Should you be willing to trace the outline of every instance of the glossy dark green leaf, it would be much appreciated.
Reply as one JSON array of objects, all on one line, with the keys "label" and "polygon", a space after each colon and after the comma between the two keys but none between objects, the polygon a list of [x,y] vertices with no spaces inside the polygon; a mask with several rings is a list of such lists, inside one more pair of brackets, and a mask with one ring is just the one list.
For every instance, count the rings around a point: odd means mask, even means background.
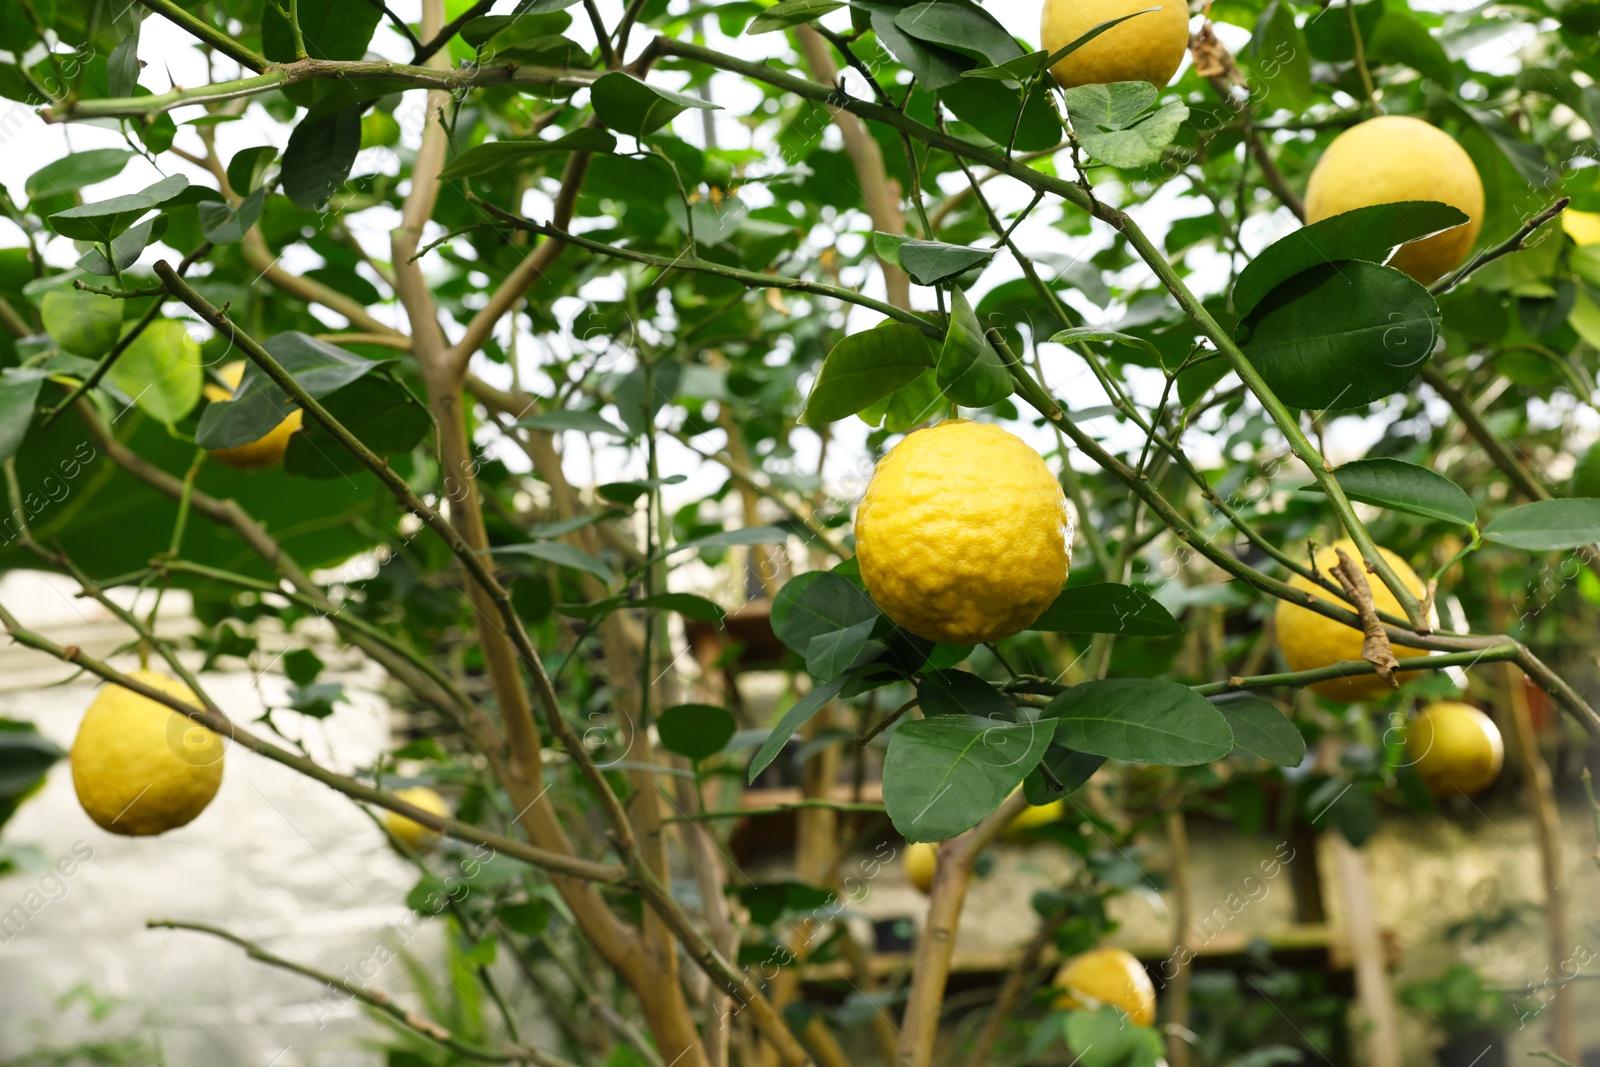
[{"label": "glossy dark green leaf", "polygon": [[259,218],[265,202],[266,187],[260,187],[243,199],[236,208],[224,203],[209,201],[198,206],[202,230],[208,240],[217,245],[238,243]]},{"label": "glossy dark green leaf", "polygon": [[609,132],[591,127],[580,127],[556,138],[496,141],[484,143],[467,149],[446,165],[439,175],[444,181],[490,173],[505,167],[514,167],[523,160],[547,154],[580,151],[592,153],[611,153],[615,147],[615,138]]},{"label": "glossy dark green leaf", "polygon": [[[127,270],[135,264],[147,246],[165,233],[170,221],[166,214],[161,214],[129,228],[111,242],[112,259],[115,263],[115,270],[99,246],[90,247],[76,263],[79,267],[98,276],[109,277],[118,272]],[[202,208],[211,202],[207,201],[200,204]]]},{"label": "glossy dark green leaf", "polygon": [[885,48],[912,73],[921,88],[931,91],[940,90],[957,82],[963,71],[975,65],[970,57],[961,53],[918,38],[900,29],[895,20],[904,9],[901,5],[885,0],[850,0],[854,9],[870,12],[870,23],[873,31]]},{"label": "glossy dark green leaf", "polygon": [[0,719],[0,802],[13,800],[30,791],[38,784],[53,764],[67,755],[60,747],[39,733],[31,723]]},{"label": "glossy dark green leaf", "polygon": [[1302,32],[1296,24],[1294,10],[1287,0],[1272,0],[1262,12],[1256,23],[1247,51],[1251,69],[1269,107],[1281,107],[1295,113],[1301,112],[1310,104],[1312,84],[1310,53]]},{"label": "glossy dark green leaf", "polygon": [[1398,245],[1447,230],[1468,220],[1458,208],[1432,201],[1404,201],[1364,207],[1340,214],[1300,228],[1268,246],[1241,271],[1234,288],[1233,301],[1236,313],[1247,316],[1272,290],[1306,269],[1341,260],[1384,262]]},{"label": "glossy dark green leaf", "polygon": [[815,637],[875,621],[881,616],[879,610],[865,591],[841,576],[830,572],[808,572],[797,576],[785,584],[774,599],[770,615],[773,632],[786,646],[804,656]]},{"label": "glossy dark green leaf", "polygon": [[[1088,781],[1106,761],[1106,757],[1089,753],[1076,752],[1062,745],[1053,743],[1038,767],[1027,776],[1024,783],[1024,791],[1030,805],[1044,805],[1070,795]],[[1062,785],[1060,790],[1047,780],[1043,772],[1046,767]]]},{"label": "glossy dark green leaf", "polygon": [[599,78],[591,88],[592,105],[601,122],[609,128],[639,138],[658,130],[687,109],[719,109],[717,105],[697,97],[668,90],[640,80],[622,71],[614,71]]},{"label": "glossy dark green leaf", "polygon": [[310,112],[294,127],[283,155],[280,177],[282,191],[297,206],[305,210],[320,211],[348,177],[361,143],[361,109],[352,105],[324,113]]},{"label": "glossy dark green leaf", "polygon": [[1281,401],[1293,407],[1338,410],[1358,407],[1391,395],[1412,381],[1430,358],[1441,328],[1438,307],[1425,288],[1397,270],[1364,261],[1342,260],[1304,270],[1272,290],[1239,325],[1236,334],[1245,353]]},{"label": "glossy dark green leaf", "polygon": [[1446,91],[1453,90],[1456,82],[1449,57],[1442,46],[1416,18],[1401,9],[1386,9],[1367,43],[1366,57],[1371,64],[1402,63],[1430,79]]},{"label": "glossy dark green leaf", "polygon": [[784,29],[797,25],[811,22],[846,5],[838,0],[782,0],[755,17],[744,31],[748,34],[760,34]]},{"label": "glossy dark green leaf", "polygon": [[656,725],[662,748],[693,761],[703,760],[721,751],[733,737],[737,727],[733,716],[726,708],[704,704],[681,704],[664,709],[657,718]]},{"label": "glossy dark green leaf", "polygon": [[912,325],[890,321],[841,339],[828,354],[807,399],[801,421],[809,425],[823,425],[859,412],[911,382],[935,364],[934,354],[926,335]]},{"label": "glossy dark green leaf", "polygon": [[[424,439],[434,423],[426,407],[403,384],[383,374],[364,376],[320,399],[324,408],[365,446],[381,457],[408,453]],[[284,459],[284,470],[294,476],[325,479],[344,477],[364,468],[362,461],[347,450],[315,420],[306,418],[302,429],[291,437]]]},{"label": "glossy dark green leaf", "polygon": [[246,148],[236,152],[228,164],[227,173],[229,184],[237,194],[243,196],[256,190],[270,165],[277,157],[277,147],[266,145]]},{"label": "glossy dark green leaf", "polygon": [[118,236],[148,211],[160,206],[183,192],[189,185],[189,179],[182,175],[171,175],[134,194],[128,194],[58,212],[48,218],[49,225],[59,234],[78,240],[107,242]]},{"label": "glossy dark green leaf", "polygon": [[[1470,497],[1455,483],[1428,468],[1387,457],[1350,462],[1334,471],[1335,477],[1349,498],[1368,504],[1467,526],[1476,523],[1476,511]],[[1310,491],[1321,491],[1315,484],[1302,487]]]},{"label": "glossy dark green leaf", "polygon": [[1120,678],[1086,682],[1072,687],[1051,701],[1042,715],[1059,720],[1055,739],[1069,749],[1129,762],[1181,766],[1202,764],[1225,758],[1235,745],[1227,720],[1215,706],[1189,688],[1170,681],[1151,678]]},{"label": "glossy dark green leaf", "polygon": [[967,671],[951,670],[927,670],[919,677],[916,688],[919,706],[925,716],[964,714],[987,718],[1009,716],[1013,710],[1010,701],[991,684],[978,676]]},{"label": "glossy dark green leaf", "polygon": [[962,72],[963,77],[1005,81],[1020,88],[1021,83],[1056,64],[1116,25],[1143,14],[1160,11],[1160,6],[1153,6],[1099,23],[1068,44],[1051,53],[1036,51],[991,67],[976,68]]},{"label": "glossy dark green leaf", "polygon": [[970,829],[994,811],[1041,761],[1058,725],[1053,719],[1017,723],[960,715],[944,715],[902,723],[891,736],[884,764],[884,802],[894,826],[909,842],[945,840]]},{"label": "glossy dark green leaf", "polygon": [[1002,148],[1010,146],[1016,151],[1039,151],[1060,143],[1063,138],[1062,126],[1048,99],[1050,88],[1042,82],[1034,85],[1025,99],[1006,85],[993,80],[963,79],[939,91],[940,99],[957,117]]},{"label": "glossy dark green leaf", "polygon": [[987,65],[998,65],[1025,55],[1025,51],[995,17],[970,0],[932,0],[907,6],[894,15],[894,24],[903,34],[973,58]]},{"label": "glossy dark green leaf", "polygon": [[937,381],[944,394],[957,404],[975,408],[988,406],[1006,398],[1012,391],[1011,375],[992,345],[988,341],[964,293],[958,290],[951,292],[950,321],[936,369]]},{"label": "glossy dark green leaf", "polygon": [[713,601],[695,594],[678,592],[658,594],[629,601],[624,605],[631,608],[654,609],[671,611],[691,620],[718,623],[725,617],[726,613],[722,607]]},{"label": "glossy dark green leaf", "polygon": [[607,434],[620,438],[629,436],[627,431],[607,420],[597,412],[580,410],[557,410],[536,413],[517,420],[513,425],[517,427],[551,432],[572,431]]},{"label": "glossy dark green leaf", "polygon": [[1212,698],[1212,702],[1228,721],[1237,748],[1279,766],[1296,767],[1304,760],[1307,750],[1304,738],[1293,722],[1269,701],[1250,693],[1233,693]]},{"label": "glossy dark green leaf", "polygon": [[1085,326],[1059,330],[1048,339],[1052,342],[1070,345],[1080,343],[1107,341],[1137,347],[1149,353],[1160,366],[1162,359],[1161,351],[1149,340],[1133,335],[1091,326]]},{"label": "glossy dark green leaf", "polygon": [[839,694],[848,680],[847,676],[818,684],[786,711],[753,758],[748,771],[747,780],[751,782],[772,763],[784,746],[804,724]]},{"label": "glossy dark green leaf", "polygon": [[[211,401],[203,412],[196,430],[196,443],[207,449],[230,448],[256,441],[277,426],[295,408],[282,391],[257,365],[249,363],[231,401]],[[305,334],[292,331],[270,336],[262,345],[308,394],[319,399],[341,389],[382,365]]]},{"label": "glossy dark green leaf", "polygon": [[1506,546],[1531,551],[1548,551],[1574,549],[1600,542],[1600,499],[1576,498],[1558,498],[1531,503],[1502,512],[1482,528],[1482,539]]},{"label": "glossy dark green leaf", "polygon": [[1029,628],[1038,631],[1074,633],[1105,633],[1149,637],[1173,636],[1183,632],[1183,628],[1162,605],[1142,591],[1118,583],[1094,583],[1066,588]]},{"label": "glossy dark green leaf", "polygon": [[127,97],[133,95],[141,69],[137,53],[140,39],[140,26],[136,23],[131,32],[119,42],[107,58],[106,67],[107,91],[111,97]]},{"label": "glossy dark green leaf", "polygon": [[875,608],[873,614],[843,628],[818,634],[810,639],[805,648],[807,671],[818,680],[831,680],[858,666],[875,659],[885,651],[887,646],[871,636],[879,618]]},{"label": "glossy dark green leaf", "polygon": [[899,265],[920,285],[930,285],[965,272],[987,262],[995,255],[997,249],[960,246],[939,242],[907,239],[900,244],[898,250]]}]

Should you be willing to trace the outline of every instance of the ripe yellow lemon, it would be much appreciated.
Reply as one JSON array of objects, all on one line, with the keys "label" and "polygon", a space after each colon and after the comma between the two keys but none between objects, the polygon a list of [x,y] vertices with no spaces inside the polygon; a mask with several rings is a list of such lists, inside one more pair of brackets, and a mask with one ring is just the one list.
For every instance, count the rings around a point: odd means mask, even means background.
[{"label": "ripe yellow lemon", "polygon": [[[1362,660],[1363,632],[1281,599],[1276,604],[1277,641],[1291,671],[1318,669],[1341,661]],[[1375,673],[1315,682],[1310,688],[1333,699],[1348,702],[1385,695],[1392,690]],[[1342,540],[1319,549],[1315,558],[1317,571],[1331,578],[1331,570],[1338,562],[1337,550],[1342,548],[1357,566],[1362,566],[1360,551],[1351,540]],[[1426,592],[1422,581],[1402,558],[1380,547],[1379,552],[1407,587],[1419,598]],[[1367,575],[1377,611],[1404,615],[1396,597],[1376,575]],[[1344,607],[1350,606],[1340,597],[1297,574],[1288,583]],[[1424,651],[1397,645],[1392,650],[1397,659],[1425,655]],[[1415,676],[1416,672],[1399,672],[1395,679],[1402,684]]]},{"label": "ripe yellow lemon", "polygon": [[[423,851],[433,847],[441,836],[433,830],[407,817],[389,810],[384,817],[384,824],[389,833],[401,840],[414,850]],[[444,798],[430,787],[416,786],[397,791],[394,796],[423,810],[442,817],[450,817],[453,813]]]},{"label": "ripe yellow lemon", "polygon": [[1072,958],[1060,968],[1053,983],[1058,992],[1055,1002],[1057,1009],[1075,1010],[1092,1009],[1102,1005],[1114,1006],[1124,1012],[1135,1025],[1150,1026],[1155,1020],[1157,995],[1147,971],[1132,954],[1121,948],[1101,947]]},{"label": "ripe yellow lemon", "polygon": [[[1062,87],[1142,80],[1161,88],[1168,84],[1181,63],[1189,43],[1187,4],[1181,0],[1159,0],[1160,10],[1139,15],[1108,30],[1056,63],[1051,72]],[[1157,6],[1140,0],[1045,0],[1041,18],[1041,47],[1049,54],[1061,49],[1101,23]]]},{"label": "ripe yellow lemon", "polygon": [[1065,583],[1070,562],[1071,525],[1063,492],[1039,454],[1018,438],[995,425],[956,419],[910,433],[880,461],[858,509],[855,525],[857,556],[863,581],[878,606],[894,623],[925,639],[961,645],[994,641],[1025,629],[1053,602]]},{"label": "ripe yellow lemon", "polygon": [[1468,223],[1400,247],[1389,263],[1423,284],[1430,284],[1461,263],[1474,245],[1483,221],[1485,201],[1482,183],[1471,158],[1450,135],[1423,121],[1405,116],[1384,116],[1359,123],[1338,136],[1320,157],[1307,184],[1305,203],[1307,224],[1358,208],[1401,201],[1432,200],[1456,207],[1469,217]]},{"label": "ripe yellow lemon", "polygon": [[[303,415],[301,410],[296,408],[274,428],[256,441],[234,447],[211,450],[209,454],[223,464],[239,469],[256,470],[272,467],[281,462],[287,449],[291,435],[301,428]],[[218,368],[218,375],[230,385],[229,391],[213,383],[207,383],[202,391],[210,401],[230,400],[245,372],[245,361],[235,361]]]},{"label": "ripe yellow lemon", "polygon": [[908,844],[904,858],[904,866],[906,875],[911,884],[924,894],[930,893],[937,865],[937,847],[924,841]]},{"label": "ripe yellow lemon", "polygon": [[1065,812],[1066,804],[1064,799],[1057,799],[1042,805],[1029,805],[1016,815],[1008,825],[1006,832],[1007,836],[1024,835],[1030,830],[1051,824],[1059,820]]},{"label": "ripe yellow lemon", "polygon": [[[159,834],[190,822],[212,801],[223,777],[224,745],[221,737],[157,701],[119,686],[109,685],[101,690],[84,715],[71,751],[72,777],[80,805],[96,824],[113,833],[135,836]],[[199,700],[184,683],[159,672],[139,671],[129,677],[199,707]]]},{"label": "ripe yellow lemon", "polygon": [[1600,213],[1596,213],[1574,210],[1569,208],[1563,214],[1563,228],[1578,246],[1585,246],[1600,243]]},{"label": "ripe yellow lemon", "polygon": [[1503,765],[1504,751],[1501,735],[1493,721],[1479,709],[1460,702],[1440,701],[1427,707],[1407,726],[1406,747],[1408,756],[1430,791],[1437,796],[1473,795],[1489,787],[1497,778]]}]

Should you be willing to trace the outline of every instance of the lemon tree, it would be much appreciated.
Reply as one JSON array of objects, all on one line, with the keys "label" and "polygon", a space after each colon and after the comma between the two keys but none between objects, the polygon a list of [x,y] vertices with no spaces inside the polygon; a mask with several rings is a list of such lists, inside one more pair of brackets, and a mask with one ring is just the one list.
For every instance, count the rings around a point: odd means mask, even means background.
[{"label": "lemon tree", "polygon": [[[1548,746],[1600,738],[1592,680],[1600,506],[1593,386],[1600,369],[1600,37],[1593,2],[1461,10],[1388,2],[1068,3],[866,0],[292,2],[39,0],[0,6],[0,131],[25,164],[0,197],[0,455],[7,499],[0,567],[58,571],[120,620],[125,644],[66,647],[0,602],[11,638],[103,681],[69,759],[82,808],[109,832],[200,834],[228,783],[221,760],[276,760],[326,787],[327,805],[360,804],[418,873],[406,904],[444,924],[455,1008],[499,1017],[461,1031],[392,1006],[400,975],[380,976],[396,1062],[904,1064],[1070,1055],[1109,1065],[1279,1058],[1297,1026],[1216,1048],[1189,1024],[1187,972],[1117,950],[1109,901],[1174,874],[1188,810],[1362,843],[1397,809],[1472,818],[1462,795],[1502,787],[1502,733],[1532,731],[1531,699],[1563,716]],[[1040,946],[969,1032],[939,1027],[967,893],[1008,831],[1017,848],[1064,849],[1073,872],[1017,910]],[[860,1003],[812,999],[807,967],[857,957],[848,902],[900,878],[930,893],[901,987],[863,986]],[[327,640],[383,676],[383,696],[418,729],[369,768],[333,770],[276,734],[344,711],[346,675],[326,668]],[[22,724],[0,723],[0,818],[27,801],[64,753]],[[503,973],[540,998],[580,977],[593,1020],[550,1003],[559,1048],[530,1048]],[[261,724],[210,698],[205,673],[242,664],[274,677]],[[190,642],[123,608],[129,590],[186,590],[200,631]],[[1548,1044],[1573,1061],[1570,992],[1556,991]],[[1059,998],[1021,995],[1068,959]],[[748,862],[767,843],[792,843],[791,864]],[[306,969],[226,930],[263,963]]]}]

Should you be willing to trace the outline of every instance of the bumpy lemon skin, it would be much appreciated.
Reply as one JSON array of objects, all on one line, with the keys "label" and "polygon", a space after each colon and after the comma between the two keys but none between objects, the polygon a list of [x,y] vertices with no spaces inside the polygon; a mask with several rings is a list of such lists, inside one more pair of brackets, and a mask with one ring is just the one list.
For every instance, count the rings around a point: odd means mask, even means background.
[{"label": "bumpy lemon skin", "polygon": [[[1055,64],[1051,73],[1062,87],[1144,80],[1162,89],[1170,82],[1188,49],[1188,5],[1182,0],[1160,0],[1160,11],[1141,14],[1110,29]],[[1041,47],[1049,54],[1061,49],[1101,23],[1156,6],[1143,0],[1045,0],[1041,16]]]},{"label": "bumpy lemon skin", "polygon": [[[275,466],[282,462],[291,436],[302,427],[303,412],[297,408],[268,433],[255,441],[235,447],[210,450],[209,455],[225,465],[241,470],[260,470]],[[236,390],[243,376],[245,365],[243,361],[234,361],[218,369],[218,375],[230,384],[230,391],[208,382],[202,391],[209,401],[232,400],[232,390]]]},{"label": "bumpy lemon skin", "polygon": [[[1363,632],[1281,599],[1276,606],[1277,641],[1290,671],[1318,669],[1340,661],[1362,660]],[[1334,700],[1349,702],[1379,697],[1393,691],[1378,675],[1366,674],[1312,683],[1311,689]],[[1318,550],[1315,569],[1327,576],[1338,562],[1337,549],[1342,549],[1360,567],[1361,553],[1351,540],[1341,540]],[[1378,550],[1408,589],[1420,598],[1426,591],[1421,580],[1404,560],[1381,546]],[[1367,576],[1377,611],[1403,615],[1398,600],[1376,575]],[[1288,584],[1346,608],[1350,607],[1344,600],[1299,574],[1290,579]],[[1397,659],[1425,655],[1425,651],[1394,644],[1393,651]],[[1399,672],[1395,679],[1401,684],[1415,677],[1417,672]]]},{"label": "bumpy lemon skin", "polygon": [[1483,221],[1485,201],[1481,179],[1470,157],[1450,135],[1423,121],[1405,116],[1383,116],[1359,123],[1338,136],[1323,153],[1309,178],[1305,200],[1307,224],[1362,207],[1411,200],[1439,201],[1458,208],[1470,218],[1468,222],[1447,231],[1401,246],[1389,263],[1423,284],[1430,284],[1461,263],[1475,243]]},{"label": "bumpy lemon skin", "polygon": [[1568,208],[1562,215],[1563,228],[1578,246],[1585,246],[1600,243],[1600,213],[1580,211]]},{"label": "bumpy lemon skin", "polygon": [[1146,970],[1132,954],[1120,948],[1102,947],[1082,954],[1067,961],[1056,974],[1054,985],[1058,991],[1054,1007],[1065,1010],[1091,1009],[1100,1005],[1111,1005],[1123,1011],[1134,1025],[1149,1026],[1155,1022],[1157,1000],[1154,986]]},{"label": "bumpy lemon skin", "polygon": [[1496,782],[1503,765],[1504,749],[1502,737],[1494,722],[1481,710],[1461,702],[1439,701],[1425,708],[1407,727],[1406,746],[1408,757],[1430,792],[1436,796],[1475,795]]},{"label": "bumpy lemon skin", "polygon": [[[385,813],[384,820],[387,831],[416,851],[425,851],[432,848],[440,837],[438,833],[407,817],[391,811]],[[396,797],[423,810],[442,817],[450,817],[453,813],[444,798],[430,787],[417,786],[400,790],[395,793]]]},{"label": "bumpy lemon skin", "polygon": [[1070,563],[1071,522],[1062,490],[1039,454],[1018,438],[996,425],[949,419],[908,435],[880,461],[859,507],[855,524],[857,556],[863,581],[879,608],[897,625],[928,640],[963,645],[991,642],[1024,630],[1050,605],[1065,584]]},{"label": "bumpy lemon skin", "polygon": [[937,847],[929,842],[916,842],[908,844],[904,858],[904,867],[907,878],[915,888],[924,894],[930,894],[937,866]]},{"label": "bumpy lemon skin", "polygon": [[[224,768],[223,738],[158,702],[120,686],[109,685],[101,690],[83,716],[70,756],[74,787],[82,808],[98,826],[110,832],[130,836],[156,835],[189,823],[205,809],[219,790]],[[129,677],[198,706],[196,696],[184,683],[159,672],[139,671]]]}]

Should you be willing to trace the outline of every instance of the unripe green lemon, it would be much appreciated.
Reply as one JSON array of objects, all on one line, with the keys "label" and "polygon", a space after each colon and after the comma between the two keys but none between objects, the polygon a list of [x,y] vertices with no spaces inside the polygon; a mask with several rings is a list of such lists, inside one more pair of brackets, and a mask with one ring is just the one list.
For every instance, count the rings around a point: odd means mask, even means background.
[{"label": "unripe green lemon", "polygon": [[1039,454],[1018,438],[995,425],[956,419],[910,433],[880,461],[858,509],[855,525],[856,545],[862,580],[887,618],[912,633],[933,641],[965,645],[995,641],[1026,629],[1053,601],[1066,583],[1070,561],[1071,524],[1062,490]]},{"label": "unripe green lemon", "polygon": [[1427,200],[1441,202],[1460,209],[1470,220],[1454,228],[1401,246],[1389,263],[1423,284],[1432,283],[1462,262],[1473,247],[1484,218],[1485,200],[1482,182],[1470,157],[1450,135],[1423,121],[1405,116],[1383,116],[1359,123],[1338,136],[1321,155],[1308,181],[1305,202],[1307,224],[1359,208],[1386,203]]},{"label": "unripe green lemon", "polygon": [[[191,822],[211,802],[221,784],[224,762],[224,742],[219,735],[154,700],[115,684],[102,689],[85,713],[71,751],[72,777],[81,806],[96,824],[113,833],[135,836],[159,834]],[[129,677],[199,707],[199,700],[184,683],[159,672],[139,671]]]}]

